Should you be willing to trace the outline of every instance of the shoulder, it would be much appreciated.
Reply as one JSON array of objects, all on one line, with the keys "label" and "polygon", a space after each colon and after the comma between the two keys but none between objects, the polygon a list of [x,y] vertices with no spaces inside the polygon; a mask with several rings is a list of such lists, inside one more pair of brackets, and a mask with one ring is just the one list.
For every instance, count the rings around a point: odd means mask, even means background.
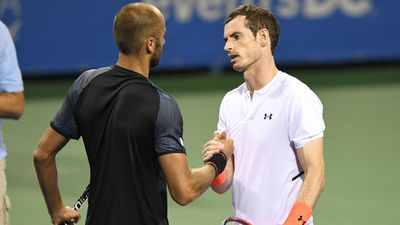
[{"label": "shoulder", "polygon": [[0,20],[0,33],[3,34],[3,32],[7,31],[8,30],[5,24]]},{"label": "shoulder", "polygon": [[176,101],[173,96],[168,93],[162,89],[152,82],[153,81],[148,80],[150,83],[152,87],[156,89],[159,95],[160,99],[160,104],[164,104],[171,105],[178,107],[178,105]]},{"label": "shoulder", "polygon": [[88,70],[84,72],[74,81],[69,90],[68,93],[66,101],[70,104],[75,105],[79,97],[84,90],[93,79],[99,75],[103,74],[105,71],[110,70],[110,67],[103,67],[105,68],[94,69]]},{"label": "shoulder", "polygon": [[223,102],[226,101],[231,101],[236,99],[246,91],[246,83],[242,83],[241,85],[233,89],[225,94],[223,98]]},{"label": "shoulder", "polygon": [[102,67],[104,68],[92,69],[88,70],[82,73],[74,82],[72,86],[73,89],[81,91],[95,78],[100,75],[106,72],[111,70],[111,67]]},{"label": "shoulder", "polygon": [[101,68],[95,69],[91,69],[84,72],[77,78],[76,82],[81,83],[88,83],[94,78],[101,74],[102,74],[111,70],[111,67],[103,67]]},{"label": "shoulder", "polygon": [[321,101],[314,91],[311,90],[309,86],[304,83],[297,78],[282,72],[281,81],[280,79],[284,102],[285,101],[288,105],[289,109],[300,109],[309,108],[307,109],[313,108],[322,110],[323,106]]},{"label": "shoulder", "polygon": [[303,82],[297,78],[284,72],[280,72],[281,78],[281,84],[282,84],[286,87],[292,89],[293,92],[300,92],[309,89],[309,87]]},{"label": "shoulder", "polygon": [[280,83],[281,87],[286,95],[290,98],[299,98],[316,97],[316,95],[307,84],[306,84],[297,78],[286,73],[282,72],[280,72],[281,80],[280,78]]},{"label": "shoulder", "polygon": [[[2,60],[5,57],[10,58],[9,56],[10,52],[15,51],[13,42],[12,37],[6,25],[1,21],[0,22],[0,56]],[[2,63],[1,60],[0,63]]]},{"label": "shoulder", "polygon": [[172,97],[174,96],[172,96],[163,90],[157,87],[156,88],[160,96],[160,98],[163,98],[163,100],[171,102],[175,102],[176,104],[176,100]]},{"label": "shoulder", "polygon": [[12,37],[10,32],[9,31],[8,27],[1,21],[0,22],[0,49],[2,49],[4,51],[9,51],[10,47],[10,45],[13,45]]},{"label": "shoulder", "polygon": [[9,34],[10,36],[8,28],[0,19],[0,37],[2,37],[2,38],[7,36],[8,38]]}]

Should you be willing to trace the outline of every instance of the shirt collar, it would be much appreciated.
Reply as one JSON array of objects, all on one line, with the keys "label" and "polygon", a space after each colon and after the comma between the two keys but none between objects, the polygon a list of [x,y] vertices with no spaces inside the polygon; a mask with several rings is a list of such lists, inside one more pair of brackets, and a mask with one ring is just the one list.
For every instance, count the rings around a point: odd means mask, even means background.
[{"label": "shirt collar", "polygon": [[[260,89],[254,91],[254,95],[261,95],[261,96],[266,94],[269,93],[273,86],[277,83],[280,78],[282,72],[278,70],[277,74],[274,77],[274,78],[263,87]],[[242,94],[249,94],[249,91],[247,87],[246,83],[241,84],[243,85],[242,90]]]}]

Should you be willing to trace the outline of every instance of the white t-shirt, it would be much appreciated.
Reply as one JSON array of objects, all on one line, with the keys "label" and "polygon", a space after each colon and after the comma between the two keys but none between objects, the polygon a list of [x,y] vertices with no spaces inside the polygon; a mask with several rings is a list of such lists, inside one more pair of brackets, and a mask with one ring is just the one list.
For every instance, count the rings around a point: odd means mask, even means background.
[{"label": "white t-shirt", "polygon": [[[303,83],[297,79],[285,73],[279,71],[272,81],[261,89],[254,91],[252,99],[245,83],[225,95],[221,103],[218,127],[219,132],[225,131],[234,141],[235,169],[233,183],[233,206],[237,217],[241,217],[255,225],[279,225],[284,223],[298,195],[303,182],[304,176],[293,179],[303,171],[296,157],[295,150],[303,147],[307,142],[322,137],[325,127],[323,119],[323,106],[318,97]],[[312,225],[312,217],[307,224]]]}]

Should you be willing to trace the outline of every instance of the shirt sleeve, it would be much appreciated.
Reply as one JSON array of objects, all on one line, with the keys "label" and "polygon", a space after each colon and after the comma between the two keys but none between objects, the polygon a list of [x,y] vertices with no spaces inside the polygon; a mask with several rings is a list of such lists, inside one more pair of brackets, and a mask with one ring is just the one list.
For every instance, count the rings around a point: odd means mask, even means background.
[{"label": "shirt sleeve", "polygon": [[162,155],[172,153],[182,153],[186,154],[183,141],[183,122],[181,113],[179,108],[175,100],[165,93],[159,90],[160,100],[160,106],[155,126],[155,148],[158,155]]},{"label": "shirt sleeve", "polygon": [[78,99],[80,94],[93,77],[94,76],[89,76],[90,72],[85,72],[80,76],[76,79],[70,88],[66,97],[61,107],[58,111],[53,119],[50,123],[50,126],[59,133],[64,136],[69,138],[78,139],[80,138],[80,134],[75,116],[75,110]]},{"label": "shirt sleeve", "polygon": [[323,106],[319,98],[307,87],[306,89],[298,93],[294,96],[292,100],[292,104],[289,117],[289,137],[295,148],[295,149],[299,149],[303,147],[307,142],[323,137],[323,133],[325,129],[325,126],[323,118]]},{"label": "shirt sleeve", "polygon": [[9,32],[7,27],[0,21],[0,79],[0,92],[23,92],[23,84],[21,72],[19,67],[17,58],[16,51],[12,38]]}]

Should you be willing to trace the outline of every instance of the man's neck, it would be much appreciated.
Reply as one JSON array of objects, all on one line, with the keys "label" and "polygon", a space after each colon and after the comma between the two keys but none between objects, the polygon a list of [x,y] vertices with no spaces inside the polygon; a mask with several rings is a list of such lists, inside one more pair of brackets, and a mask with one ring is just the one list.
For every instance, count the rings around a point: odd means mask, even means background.
[{"label": "man's neck", "polygon": [[254,91],[262,88],[266,85],[275,77],[278,72],[278,70],[276,66],[273,58],[270,58],[272,59],[263,63],[259,63],[258,65],[253,65],[253,67],[245,71],[243,75],[246,82],[247,87],[250,92],[251,96],[252,96]]},{"label": "man's neck", "polygon": [[140,57],[133,55],[125,55],[120,53],[119,56],[118,60],[116,64],[117,65],[123,68],[133,71],[142,75],[147,78],[149,77],[149,64],[146,59],[141,59]]}]

